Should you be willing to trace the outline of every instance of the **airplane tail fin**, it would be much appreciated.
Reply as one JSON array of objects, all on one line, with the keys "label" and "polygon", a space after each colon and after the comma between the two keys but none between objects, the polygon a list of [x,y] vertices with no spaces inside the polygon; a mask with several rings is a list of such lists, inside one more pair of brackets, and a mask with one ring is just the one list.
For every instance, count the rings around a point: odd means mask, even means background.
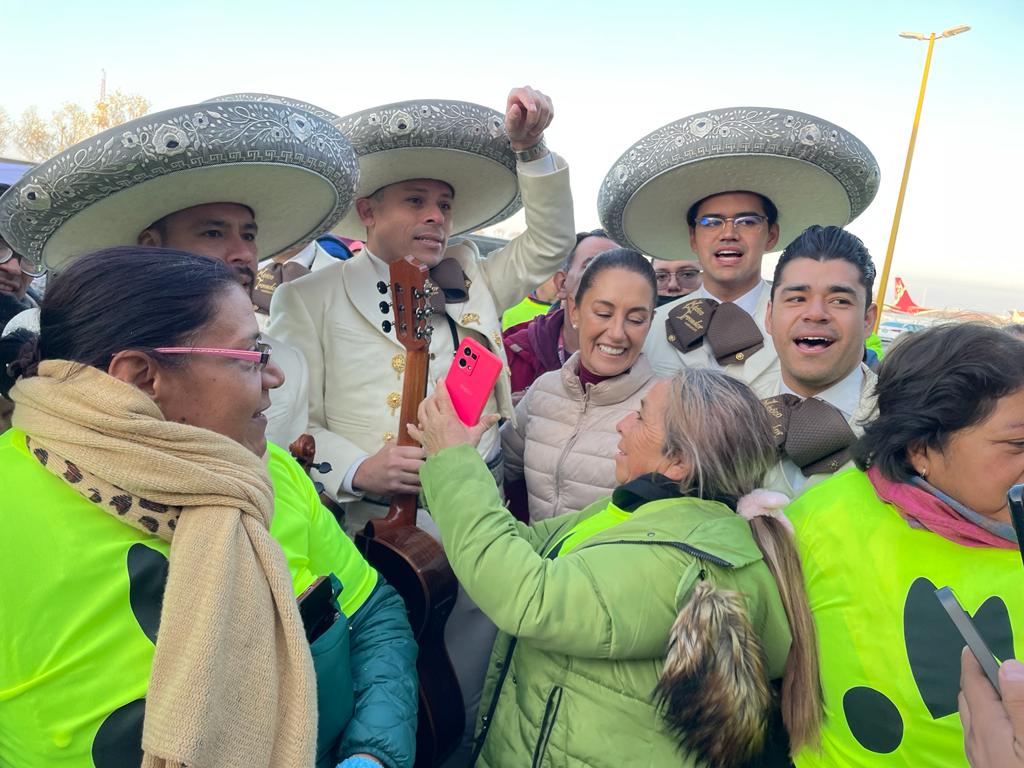
[{"label": "airplane tail fin", "polygon": [[894,309],[904,312],[911,313],[918,312],[924,309],[915,303],[911,297],[901,277],[895,277],[895,303],[892,305]]}]

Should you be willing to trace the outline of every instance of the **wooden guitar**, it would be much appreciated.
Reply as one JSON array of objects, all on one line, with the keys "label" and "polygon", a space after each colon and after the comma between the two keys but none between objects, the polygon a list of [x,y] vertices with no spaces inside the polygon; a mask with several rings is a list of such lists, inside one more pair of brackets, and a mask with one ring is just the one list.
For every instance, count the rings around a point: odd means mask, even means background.
[{"label": "wooden guitar", "polygon": [[[418,643],[419,705],[416,768],[431,768],[440,764],[460,743],[465,726],[465,712],[460,689],[444,644],[444,627],[456,600],[458,584],[440,543],[415,525],[419,498],[414,494],[392,496],[387,516],[367,522],[365,530],[355,536],[356,544],[367,559],[401,595],[406,604],[411,626]],[[387,333],[393,326],[397,339],[407,349],[397,444],[405,447],[419,444],[409,436],[406,425],[416,421],[419,404],[425,397],[428,379],[429,347],[431,331],[429,297],[438,289],[429,282],[427,266],[410,257],[390,266],[391,293],[394,321],[381,324]],[[381,293],[387,293],[387,287],[382,281],[377,287]],[[382,312],[387,312],[388,302],[381,301]]]}]

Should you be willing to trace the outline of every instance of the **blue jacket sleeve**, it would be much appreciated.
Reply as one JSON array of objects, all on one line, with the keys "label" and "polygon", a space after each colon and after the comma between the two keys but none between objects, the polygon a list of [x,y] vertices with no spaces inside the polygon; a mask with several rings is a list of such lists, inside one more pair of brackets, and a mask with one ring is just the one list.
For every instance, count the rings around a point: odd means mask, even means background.
[{"label": "blue jacket sleeve", "polygon": [[355,709],[339,745],[339,760],[358,753],[371,754],[390,768],[411,768],[414,760],[418,702],[418,687],[416,669],[417,647],[410,628],[404,604],[397,592],[381,577],[370,595],[349,620],[351,648],[350,655],[355,701]]}]

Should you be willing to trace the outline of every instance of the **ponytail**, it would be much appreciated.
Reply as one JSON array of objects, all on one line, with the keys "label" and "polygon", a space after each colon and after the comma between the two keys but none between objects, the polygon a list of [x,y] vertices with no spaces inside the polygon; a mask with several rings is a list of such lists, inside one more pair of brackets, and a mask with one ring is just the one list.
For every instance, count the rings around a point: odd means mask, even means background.
[{"label": "ponytail", "polygon": [[18,379],[35,375],[39,362],[39,335],[26,330],[20,329],[0,339],[0,396],[8,398],[10,390]]},{"label": "ponytail", "polygon": [[799,557],[791,534],[778,519],[768,516],[757,516],[749,521],[754,539],[761,551],[765,562],[776,582],[789,623],[792,640],[783,679],[780,705],[783,721],[789,734],[791,754],[796,754],[802,746],[818,746],[823,715],[823,696],[821,686],[815,627],[807,599]]}]

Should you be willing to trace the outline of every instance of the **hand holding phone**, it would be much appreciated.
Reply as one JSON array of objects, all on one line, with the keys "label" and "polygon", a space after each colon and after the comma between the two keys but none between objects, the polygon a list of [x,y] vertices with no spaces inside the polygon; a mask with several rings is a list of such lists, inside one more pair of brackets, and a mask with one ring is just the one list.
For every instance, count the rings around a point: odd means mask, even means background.
[{"label": "hand holding phone", "polygon": [[498,356],[470,337],[461,340],[445,380],[446,386],[455,411],[461,421],[468,426],[475,426],[478,422],[488,399],[502,368],[502,361]]},{"label": "hand holding phone", "polygon": [[947,586],[935,590],[935,594],[938,599],[982,668],[997,693],[1001,693],[998,676],[999,664],[977,629],[970,617],[962,607],[956,597],[951,588]]},{"label": "hand holding phone", "polygon": [[1010,511],[1012,521],[1021,553],[1022,561],[1024,561],[1024,484],[1017,484],[1010,489],[1007,495]]}]

